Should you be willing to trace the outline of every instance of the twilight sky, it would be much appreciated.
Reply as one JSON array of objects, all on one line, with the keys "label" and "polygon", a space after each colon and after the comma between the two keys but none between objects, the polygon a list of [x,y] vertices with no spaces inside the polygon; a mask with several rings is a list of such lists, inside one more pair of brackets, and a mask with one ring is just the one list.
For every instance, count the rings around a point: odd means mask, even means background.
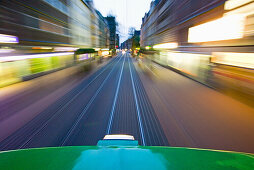
[{"label": "twilight sky", "polygon": [[95,8],[99,10],[102,14],[103,16],[107,16],[108,14],[112,14],[116,16],[117,21],[119,24],[120,37],[120,41],[121,43],[127,39],[128,37],[128,28],[130,27],[134,27],[139,30],[141,26],[142,20],[143,15],[149,10],[151,0],[93,0]]}]

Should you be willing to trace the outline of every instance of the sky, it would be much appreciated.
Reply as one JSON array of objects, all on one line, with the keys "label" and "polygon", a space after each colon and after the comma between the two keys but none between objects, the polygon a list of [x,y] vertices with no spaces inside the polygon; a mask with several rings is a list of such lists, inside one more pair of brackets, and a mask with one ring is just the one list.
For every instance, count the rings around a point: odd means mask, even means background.
[{"label": "sky", "polygon": [[149,11],[151,0],[93,0],[95,8],[101,12],[103,16],[107,16],[108,14],[112,14],[116,16],[116,19],[119,24],[120,37],[120,41],[121,43],[127,39],[128,37],[128,31],[129,27],[134,27],[138,30],[140,29],[142,22],[142,17],[144,17],[145,13]]}]

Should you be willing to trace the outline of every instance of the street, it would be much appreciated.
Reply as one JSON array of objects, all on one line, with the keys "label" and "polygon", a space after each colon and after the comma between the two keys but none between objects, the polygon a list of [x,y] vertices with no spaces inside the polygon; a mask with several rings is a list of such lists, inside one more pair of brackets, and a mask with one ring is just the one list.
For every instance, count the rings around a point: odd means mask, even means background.
[{"label": "street", "polygon": [[16,130],[5,136],[1,136],[0,149],[5,150],[45,147],[90,145],[96,145],[98,141],[108,134],[126,134],[133,135],[140,145],[151,146],[176,146],[227,150],[234,151],[254,153],[254,109],[216,91],[172,71],[155,64],[155,68],[149,76],[141,70],[134,59],[128,53],[119,53],[106,64],[71,87],[71,89],[46,107],[37,114],[24,121],[25,113],[22,119],[14,118],[19,112],[10,116],[1,117],[0,127],[2,132],[5,131],[3,127],[19,125]]}]

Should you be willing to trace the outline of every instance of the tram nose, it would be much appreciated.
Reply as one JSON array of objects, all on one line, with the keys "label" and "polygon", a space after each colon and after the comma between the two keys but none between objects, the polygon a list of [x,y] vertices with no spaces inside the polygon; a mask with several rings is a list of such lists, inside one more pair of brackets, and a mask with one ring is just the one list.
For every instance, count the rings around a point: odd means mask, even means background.
[{"label": "tram nose", "polygon": [[132,135],[118,134],[113,134],[111,135],[104,135],[106,136],[102,139],[105,140],[135,140],[133,136]]},{"label": "tram nose", "polygon": [[119,147],[124,146],[124,147],[129,146],[138,146],[138,141],[134,139],[135,138],[131,135],[119,134],[114,134],[110,135],[106,135],[103,139],[103,140],[98,141],[97,146],[104,146],[106,147],[111,146],[115,146]]}]

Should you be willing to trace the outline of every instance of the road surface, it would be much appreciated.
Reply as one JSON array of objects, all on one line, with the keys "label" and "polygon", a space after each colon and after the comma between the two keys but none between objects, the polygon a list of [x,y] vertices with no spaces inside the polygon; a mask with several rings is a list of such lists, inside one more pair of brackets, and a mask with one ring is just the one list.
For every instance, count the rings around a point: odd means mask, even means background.
[{"label": "road surface", "polygon": [[150,102],[142,84],[138,76],[129,54],[120,54],[105,66],[100,69],[86,79],[64,96],[51,105],[26,124],[11,135],[1,142],[0,146],[1,150],[5,150],[25,148],[79,145],[94,145],[107,134],[128,134],[132,135],[138,140],[141,145],[168,145],[167,139],[162,129]]},{"label": "road surface", "polygon": [[[27,109],[27,112],[18,113],[8,116],[2,116],[0,122],[0,126],[2,134],[9,129],[17,129],[10,132],[8,136],[2,137],[0,144],[0,150],[4,150],[28,148],[64,146],[95,145],[107,134],[128,134],[133,135],[140,145],[193,147],[228,150],[254,153],[254,110],[250,107],[174,72],[156,65],[154,70],[149,73],[145,73],[136,65],[136,61],[130,57],[129,53],[122,54],[120,52],[116,57],[92,74],[78,82],[76,86],[72,86],[68,92],[46,106],[37,113],[31,116],[37,107]],[[46,98],[41,104],[47,102]]]}]

